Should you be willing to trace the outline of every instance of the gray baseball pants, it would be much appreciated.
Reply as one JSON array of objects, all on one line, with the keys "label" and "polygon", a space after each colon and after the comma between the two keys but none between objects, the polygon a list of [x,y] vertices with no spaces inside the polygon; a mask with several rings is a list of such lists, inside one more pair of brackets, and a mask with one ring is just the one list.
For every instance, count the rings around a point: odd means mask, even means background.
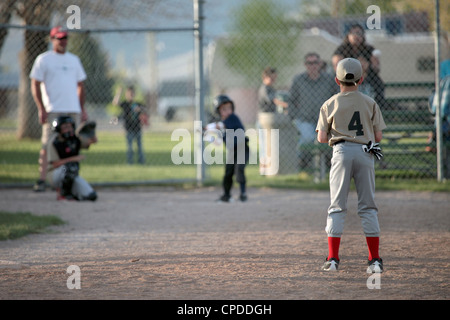
[{"label": "gray baseball pants", "polygon": [[[72,187],[71,193],[80,200],[90,195],[95,190],[91,186],[85,179],[78,175],[74,180]],[[64,165],[54,169],[51,173],[51,183],[54,188],[61,188],[62,184],[62,180],[64,179],[65,173],[65,167]]]},{"label": "gray baseball pants", "polygon": [[362,151],[362,144],[349,142],[345,142],[333,146],[333,154],[331,162],[330,179],[330,197],[331,203],[328,210],[327,224],[325,230],[329,237],[339,237],[342,235],[347,211],[347,201],[352,178],[354,179],[358,200],[358,214],[360,217],[364,233],[366,237],[378,237],[380,232],[378,217],[378,210],[374,201],[375,185],[374,155]]}]

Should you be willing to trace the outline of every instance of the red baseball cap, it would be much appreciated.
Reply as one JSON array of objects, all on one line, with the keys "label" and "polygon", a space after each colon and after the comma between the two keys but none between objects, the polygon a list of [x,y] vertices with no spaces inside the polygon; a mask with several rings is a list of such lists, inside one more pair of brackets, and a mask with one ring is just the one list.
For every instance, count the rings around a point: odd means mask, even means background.
[{"label": "red baseball cap", "polygon": [[58,26],[53,28],[52,28],[50,32],[50,37],[53,38],[60,38],[67,37],[68,33],[66,29],[64,29],[60,26]]}]

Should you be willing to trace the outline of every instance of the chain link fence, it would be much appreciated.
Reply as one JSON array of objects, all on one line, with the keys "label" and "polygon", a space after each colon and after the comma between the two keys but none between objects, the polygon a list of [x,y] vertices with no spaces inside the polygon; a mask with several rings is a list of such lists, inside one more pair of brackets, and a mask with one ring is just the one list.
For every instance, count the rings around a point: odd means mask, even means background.
[{"label": "chain link fence", "polygon": [[[203,126],[218,119],[211,103],[216,95],[226,94],[234,101],[236,113],[244,124],[250,139],[251,153],[257,155],[248,166],[249,175],[306,175],[318,181],[327,179],[332,148],[316,142],[315,131],[320,105],[340,89],[334,82],[335,65],[339,59],[350,56],[360,59],[365,73],[365,80],[359,88],[378,102],[388,126],[381,145],[384,153],[383,161],[376,161],[376,175],[385,178],[437,178],[437,151],[434,137],[435,120],[430,108],[429,100],[435,86],[435,28],[433,11],[418,4],[416,9],[406,5],[378,7],[368,14],[369,3],[350,12],[348,4],[352,1],[312,2],[257,0],[222,2],[212,0],[203,2],[203,61],[204,78],[202,89],[204,105]],[[90,119],[97,122],[98,143],[85,152],[86,158],[82,165],[82,175],[92,183],[128,183],[195,180],[198,169],[193,154],[182,164],[175,163],[173,151],[183,143],[183,152],[193,152],[198,107],[196,99],[196,56],[194,48],[193,3],[188,1],[137,1],[111,1],[110,5],[93,7],[88,1],[77,5],[81,13],[81,29],[69,30],[68,50],[79,57],[87,74],[85,85],[85,106]],[[64,10],[71,4],[67,1],[56,1],[46,24],[25,17],[12,1],[11,17],[1,22],[0,83],[0,184],[31,184],[37,179],[41,129],[38,120],[37,109],[31,94],[29,73],[36,57],[50,48],[48,34],[50,27],[77,18]],[[134,144],[132,155],[128,152],[127,138],[121,106],[131,85],[135,90],[135,99],[149,117],[142,130],[142,159]],[[448,60],[449,50],[445,23],[441,27],[441,61]],[[221,178],[223,165],[206,165],[206,178]],[[448,146],[440,151],[444,153],[444,172],[448,178]],[[181,139],[172,134],[181,128],[192,134]],[[365,50],[356,50],[354,44],[359,41],[366,43]],[[35,0],[34,5],[38,6],[49,2]]]}]

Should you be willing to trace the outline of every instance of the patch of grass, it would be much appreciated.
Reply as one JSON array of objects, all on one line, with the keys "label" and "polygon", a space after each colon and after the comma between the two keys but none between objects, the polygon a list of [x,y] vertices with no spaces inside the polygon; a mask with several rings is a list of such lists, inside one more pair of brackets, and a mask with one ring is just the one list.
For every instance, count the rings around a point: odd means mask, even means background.
[{"label": "patch of grass", "polygon": [[22,237],[28,234],[35,233],[41,233],[46,231],[49,226],[57,225],[61,225],[66,223],[58,217],[53,215],[37,216],[27,212],[21,212],[13,213],[2,211],[0,211],[0,240],[15,239]]}]

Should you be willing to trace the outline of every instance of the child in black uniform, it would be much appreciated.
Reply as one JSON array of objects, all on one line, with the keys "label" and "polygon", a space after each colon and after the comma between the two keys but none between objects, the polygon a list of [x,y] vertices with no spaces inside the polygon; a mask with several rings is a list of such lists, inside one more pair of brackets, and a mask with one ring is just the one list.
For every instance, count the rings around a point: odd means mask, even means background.
[{"label": "child in black uniform", "polygon": [[58,191],[57,200],[88,200],[95,201],[97,198],[97,194],[88,182],[79,175],[79,162],[84,159],[84,155],[79,154],[81,148],[89,148],[90,144],[98,142],[95,134],[90,137],[85,137],[81,135],[76,135],[75,130],[75,121],[69,116],[59,116],[52,124],[52,129],[57,133],[50,141],[47,147],[48,161],[49,165],[49,174],[52,186]]},{"label": "child in black uniform", "polygon": [[[233,182],[233,176],[236,171],[236,180],[240,185],[240,195],[239,199],[243,202],[247,200],[246,187],[245,166],[249,159],[249,154],[248,139],[245,135],[245,129],[241,121],[234,112],[234,103],[227,95],[219,95],[214,101],[215,110],[219,113],[222,122],[217,124],[217,128],[225,132],[223,136],[227,151],[226,155],[225,174],[223,180],[223,185],[224,193],[219,199],[219,201],[226,202],[230,202],[231,198],[231,190]],[[229,139],[227,141],[227,134],[229,135]]]}]

